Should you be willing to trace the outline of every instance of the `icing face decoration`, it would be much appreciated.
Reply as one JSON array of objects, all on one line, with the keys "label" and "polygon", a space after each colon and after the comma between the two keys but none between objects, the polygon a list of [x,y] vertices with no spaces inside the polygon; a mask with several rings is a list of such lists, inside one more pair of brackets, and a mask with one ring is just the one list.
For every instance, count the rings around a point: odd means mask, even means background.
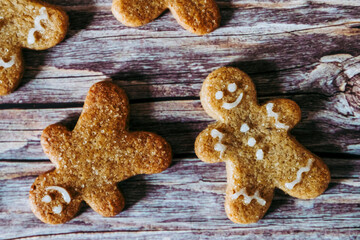
[{"label": "icing face decoration", "polygon": [[274,188],[279,188],[291,196],[303,199],[315,198],[325,190],[330,180],[330,174],[328,169],[321,159],[307,150],[296,141],[288,131],[294,127],[300,120],[301,112],[296,103],[290,100],[282,99],[275,99],[263,105],[258,105],[255,88],[249,76],[235,68],[226,67],[216,70],[210,74],[204,82],[200,93],[201,103],[207,113],[217,121],[211,124],[198,135],[195,144],[195,153],[202,161],[212,163],[224,161],[226,163],[227,185],[225,203],[225,209],[228,216],[234,223],[251,223],[259,221],[264,215],[270,206],[274,193]]},{"label": "icing face decoration", "polygon": [[[49,191],[52,190],[56,191],[60,193],[64,201],[68,204],[71,202],[71,198],[69,193],[64,188],[57,186],[50,186],[45,188],[45,190]],[[56,205],[58,206],[54,206],[53,209],[52,209],[55,214],[61,214],[62,210],[63,209],[61,205]],[[48,203],[52,202],[52,198],[48,195],[46,195],[42,198],[42,202],[47,203]]]},{"label": "icing face decoration", "polygon": [[[223,103],[222,108],[226,109],[227,110],[231,110],[231,109],[236,107],[240,104],[243,97],[243,92],[241,92],[234,102],[229,102],[231,103],[225,102]],[[232,83],[227,86],[227,90],[231,93],[233,93],[237,90],[237,86],[236,83]],[[217,93],[216,91],[215,97],[217,100],[221,100],[223,98],[224,94],[224,92],[222,91],[218,91]]]},{"label": "icing face decoration", "polygon": [[30,29],[27,40],[30,45],[35,43],[35,35],[34,37],[35,32],[39,32],[44,33],[45,31],[45,30],[41,25],[41,20],[45,20],[48,19],[48,15],[47,11],[45,7],[42,7],[40,10],[40,15],[38,15],[35,19],[35,23],[34,21],[35,27],[31,29]]}]

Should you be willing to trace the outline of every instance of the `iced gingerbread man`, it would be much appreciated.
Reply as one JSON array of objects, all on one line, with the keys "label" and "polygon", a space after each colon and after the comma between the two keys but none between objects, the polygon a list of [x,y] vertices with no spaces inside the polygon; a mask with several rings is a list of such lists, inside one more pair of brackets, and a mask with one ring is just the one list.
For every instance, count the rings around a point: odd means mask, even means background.
[{"label": "iced gingerbread man", "polygon": [[40,140],[45,152],[56,166],[55,170],[41,175],[36,179],[30,190],[30,201],[33,212],[42,221],[53,224],[63,223],[73,218],[79,210],[80,204],[83,200],[95,211],[104,216],[113,216],[119,213],[124,207],[124,199],[117,187],[117,183],[137,174],[151,174],[158,173],[166,169],[171,164],[171,149],[169,144],[161,137],[153,133],[145,132],[128,132],[128,125],[129,105],[127,97],[123,90],[110,82],[101,82],[92,86],[87,96],[82,113],[73,131],[69,131],[64,126],[57,124],[51,125],[44,130]]},{"label": "iced gingerbread man", "polygon": [[228,184],[226,192],[225,209],[229,218],[236,223],[251,223],[256,222],[264,216],[271,203],[275,187],[279,188],[290,195],[302,199],[314,198],[321,194],[327,187],[330,180],[330,174],[328,168],[320,158],[310,152],[297,142],[288,132],[300,121],[301,113],[297,104],[291,100],[281,99],[272,100],[261,106],[257,103],[255,87],[250,78],[243,72],[236,68],[228,67],[223,67],[211,73],[203,84],[201,92],[201,102],[206,112],[218,121],[208,126],[196,139],[195,150],[198,157],[203,161],[211,163],[226,161],[227,177]]},{"label": "iced gingerbread man", "polygon": [[50,48],[54,46],[63,40],[66,34],[68,26],[68,18],[65,12],[55,6],[35,0],[0,0],[0,85],[0,95],[10,94],[18,85],[22,76],[24,69],[22,55],[22,48],[38,50],[42,50]]}]

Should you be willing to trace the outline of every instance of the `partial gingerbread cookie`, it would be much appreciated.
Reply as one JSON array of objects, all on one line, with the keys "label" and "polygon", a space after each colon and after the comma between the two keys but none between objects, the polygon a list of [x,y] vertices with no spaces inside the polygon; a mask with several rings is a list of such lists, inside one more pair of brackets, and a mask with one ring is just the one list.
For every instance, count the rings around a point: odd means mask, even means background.
[{"label": "partial gingerbread cookie", "polygon": [[84,200],[90,207],[103,216],[113,216],[119,213],[124,207],[124,199],[117,187],[117,183],[137,174],[149,174],[160,173],[170,165],[172,156],[170,145],[161,137],[155,134],[147,132],[128,132],[129,103],[124,91],[110,82],[101,82],[92,86],[87,96],[82,113],[73,131],[67,130],[64,126],[57,124],[46,127],[41,137],[41,143],[45,153],[49,156],[50,160],[56,165],[56,169],[41,175],[36,179],[30,190],[30,199],[32,211],[43,222],[53,224],[65,223],[74,217],[79,209],[80,203]]},{"label": "partial gingerbread cookie", "polygon": [[256,222],[264,216],[271,203],[275,187],[279,188],[292,196],[303,199],[308,199],[317,197],[326,189],[330,181],[330,173],[327,167],[321,159],[307,150],[292,137],[288,132],[300,121],[301,113],[297,104],[291,100],[281,99],[272,100],[261,106],[257,103],[255,87],[248,75],[236,68],[228,67],[223,67],[211,73],[203,84],[200,96],[202,105],[207,113],[218,121],[208,126],[197,138],[195,145],[195,152],[202,161],[213,163],[222,161],[226,162],[228,184],[226,192],[225,209],[230,220],[236,223],[251,223]]},{"label": "partial gingerbread cookie", "polygon": [[221,18],[218,6],[214,0],[113,0],[112,12],[117,19],[125,25],[131,27],[138,27],[146,24],[152,21],[168,8],[171,11],[178,23],[184,28],[195,34],[201,35],[209,33],[216,29],[220,24],[220,20]]},{"label": "partial gingerbread cookie", "polygon": [[0,29],[1,33],[0,38],[0,95],[5,95],[10,93],[18,86],[24,70],[21,48],[26,48],[38,50],[42,50],[50,48],[54,46],[63,40],[66,34],[68,26],[68,18],[65,12],[57,7],[40,1],[32,0],[0,0]]}]

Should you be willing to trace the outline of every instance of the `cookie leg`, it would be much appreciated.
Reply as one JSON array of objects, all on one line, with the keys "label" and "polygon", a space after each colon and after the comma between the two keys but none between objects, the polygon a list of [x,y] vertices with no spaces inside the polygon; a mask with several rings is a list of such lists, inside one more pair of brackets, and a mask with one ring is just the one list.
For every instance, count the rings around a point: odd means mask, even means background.
[{"label": "cookie leg", "polygon": [[225,208],[227,214],[230,220],[236,223],[247,224],[256,222],[264,216],[270,205],[273,198],[274,187],[270,185],[258,183],[255,177],[250,174],[243,173],[238,164],[228,161],[226,163],[228,182],[226,193]]},{"label": "cookie leg", "polygon": [[[293,149],[297,149],[297,151],[287,151],[286,155],[289,160],[285,161],[286,163],[279,171],[276,178],[276,186],[285,192],[294,197],[305,199],[309,199],[314,198],[318,196],[325,191],[330,181],[330,173],[327,166],[325,164],[321,159],[304,148],[300,144],[296,143],[297,144],[291,148]],[[292,140],[295,142],[295,139]]]},{"label": "cookie leg", "polygon": [[19,85],[24,69],[23,64],[22,53],[20,48],[3,45],[0,48],[0,95],[5,95],[11,93]]},{"label": "cookie leg", "polygon": [[157,1],[151,0],[113,0],[112,11],[114,15],[117,19],[119,21],[125,25],[131,27],[138,27],[146,24],[157,18],[161,13],[165,11],[167,7],[164,0],[155,0]]},{"label": "cookie leg", "polygon": [[196,34],[203,35],[211,32],[217,28],[220,24],[220,13],[217,5],[214,0],[175,0],[173,1],[169,1],[169,8],[180,25],[186,29]]},{"label": "cookie leg", "polygon": [[31,188],[29,196],[31,208],[34,214],[42,221],[46,223],[53,224],[59,224],[64,223],[72,219],[77,213],[80,207],[81,199],[80,195],[72,188],[71,189],[71,184],[67,184],[65,179],[54,171],[40,175],[37,179],[36,179]]},{"label": "cookie leg", "polygon": [[85,202],[95,211],[103,216],[108,217],[114,216],[120,212],[124,208],[125,202],[124,198],[122,194],[118,189],[116,185],[105,185],[99,188],[94,188],[92,192],[87,193],[84,197]]}]

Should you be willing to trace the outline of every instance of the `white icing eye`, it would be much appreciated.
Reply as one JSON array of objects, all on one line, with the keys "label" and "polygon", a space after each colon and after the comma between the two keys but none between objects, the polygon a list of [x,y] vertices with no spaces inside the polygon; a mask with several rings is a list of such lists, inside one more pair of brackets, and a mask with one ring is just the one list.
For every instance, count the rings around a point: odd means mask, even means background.
[{"label": "white icing eye", "polygon": [[237,89],[237,85],[234,83],[230,84],[228,86],[228,91],[231,92],[235,92]]},{"label": "white icing eye", "polygon": [[218,101],[219,100],[223,98],[223,92],[222,91],[218,91],[217,93],[216,91],[215,97]]},{"label": "white icing eye", "polygon": [[46,195],[42,198],[42,202],[49,203],[52,201],[51,197],[48,195]]},{"label": "white icing eye", "polygon": [[248,144],[251,148],[252,147],[256,144],[256,140],[252,137],[248,139]]},{"label": "white icing eye", "polygon": [[242,125],[240,129],[240,131],[245,133],[246,132],[250,129],[248,125],[246,123],[242,124]]}]

